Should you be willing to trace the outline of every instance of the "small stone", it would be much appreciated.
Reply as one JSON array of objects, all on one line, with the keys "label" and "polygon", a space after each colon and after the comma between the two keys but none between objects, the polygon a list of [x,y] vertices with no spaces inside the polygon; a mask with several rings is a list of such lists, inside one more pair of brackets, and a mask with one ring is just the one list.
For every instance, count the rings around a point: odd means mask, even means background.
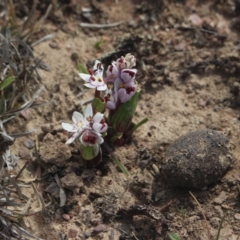
[{"label": "small stone", "polygon": [[78,231],[76,229],[70,228],[68,231],[68,237],[71,238],[76,238],[77,237]]},{"label": "small stone", "polygon": [[234,216],[234,217],[236,220],[240,220],[240,213],[236,213]]},{"label": "small stone", "polygon": [[35,144],[34,145],[34,141],[32,141],[32,140],[28,138],[28,139],[25,140],[23,144],[24,144],[24,146],[28,148],[29,149],[30,149],[34,148]]},{"label": "small stone", "polygon": [[22,110],[20,113],[20,114],[25,120],[29,120],[31,116],[31,112],[30,109],[24,109],[26,110]]},{"label": "small stone", "polygon": [[73,191],[74,193],[78,193],[81,186],[82,188],[83,184],[82,178],[81,176],[77,176],[74,172],[67,174],[62,178],[61,179],[62,186]]},{"label": "small stone", "polygon": [[219,132],[207,129],[204,129],[191,132],[177,139],[168,149],[162,164],[160,167],[162,171],[161,173],[166,183],[171,186],[177,186],[191,188],[203,188],[218,181],[226,172],[232,162],[232,157],[229,139],[220,133]]},{"label": "small stone", "polygon": [[54,40],[50,42],[49,45],[51,48],[55,49],[59,48],[59,47],[58,43]]},{"label": "small stone", "polygon": [[79,58],[78,53],[74,52],[71,54],[71,60],[76,61],[78,61]]},{"label": "small stone", "polygon": [[62,217],[65,221],[69,221],[71,218],[69,217],[71,216],[67,214],[63,214]]},{"label": "small stone", "polygon": [[96,226],[93,230],[93,234],[97,234],[101,232],[107,232],[108,230],[107,226],[103,224],[100,224]]},{"label": "small stone", "polygon": [[32,157],[31,153],[28,148],[27,148],[23,146],[21,147],[20,148],[18,154],[21,159],[30,160],[32,159]]},{"label": "small stone", "polygon": [[152,169],[154,170],[155,174],[159,174],[159,171],[158,167],[154,164],[152,164]]},{"label": "small stone", "polygon": [[219,196],[214,199],[214,203],[219,204],[219,205],[223,203],[228,197],[225,191],[222,191],[219,195]]}]

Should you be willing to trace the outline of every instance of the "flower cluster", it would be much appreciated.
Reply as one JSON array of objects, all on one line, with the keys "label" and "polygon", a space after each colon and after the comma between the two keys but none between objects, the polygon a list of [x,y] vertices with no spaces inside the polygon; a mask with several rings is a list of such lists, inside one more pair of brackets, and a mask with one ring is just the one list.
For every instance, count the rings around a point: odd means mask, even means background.
[{"label": "flower cluster", "polygon": [[72,118],[73,124],[65,123],[63,121],[62,125],[63,129],[71,133],[73,133],[72,135],[66,143],[68,144],[72,143],[75,139],[79,137],[81,144],[85,146],[89,146],[103,143],[102,133],[106,132],[108,128],[108,126],[106,122],[102,113],[96,113],[93,117],[93,112],[92,107],[93,106],[89,105],[85,108],[84,113],[84,115],[76,111],[73,114]]},{"label": "flower cluster", "polygon": [[[82,70],[86,73],[79,73],[80,77],[85,81],[84,85],[89,88],[95,89],[95,97],[90,105],[86,107],[83,115],[78,112],[74,112],[72,119],[74,124],[62,123],[62,128],[73,134],[67,142],[68,143],[72,143],[77,138],[79,138],[80,142],[79,148],[82,159],[96,161],[96,158],[101,158],[101,151],[100,144],[102,144],[104,140],[109,144],[122,145],[129,140],[133,132],[147,120],[147,118],[137,124],[133,123],[132,121],[139,98],[140,92],[137,81],[135,79],[137,70],[133,68],[136,64],[136,59],[132,54],[128,54],[124,57],[121,57],[112,63],[106,70],[106,77],[104,77],[104,68],[100,61],[96,60],[93,69],[88,70],[88,75],[84,69]],[[104,118],[104,112],[108,109],[108,115]],[[93,117],[93,112],[96,113]]]},{"label": "flower cluster", "polygon": [[123,56],[116,61],[113,62],[108,68],[106,73],[107,77],[105,81],[108,83],[108,92],[106,96],[105,95],[106,107],[111,110],[112,110],[116,109],[119,104],[124,103],[130,100],[137,90],[137,83],[135,82],[135,78],[137,71],[136,69],[132,69],[136,64],[136,60],[134,56],[130,54],[127,54],[124,58]]},{"label": "flower cluster", "polygon": [[100,61],[96,60],[93,69],[89,69],[89,74],[81,73],[79,74],[82,79],[86,82],[84,85],[90,88],[94,88],[98,91],[103,91],[108,90],[104,98],[106,103],[106,107],[111,110],[115,109],[122,103],[129,101],[137,90],[137,83],[135,82],[135,78],[137,71],[136,69],[132,69],[136,64],[136,59],[132,54],[128,54],[124,57],[122,57],[113,62],[108,68],[106,72],[107,77],[103,80],[103,73],[104,69]]}]

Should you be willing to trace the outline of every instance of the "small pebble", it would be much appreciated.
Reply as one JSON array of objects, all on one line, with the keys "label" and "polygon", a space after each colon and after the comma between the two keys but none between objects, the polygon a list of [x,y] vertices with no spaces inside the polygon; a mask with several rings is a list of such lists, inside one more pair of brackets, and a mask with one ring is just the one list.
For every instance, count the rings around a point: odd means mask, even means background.
[{"label": "small pebble", "polygon": [[31,153],[28,148],[27,148],[23,146],[24,147],[19,148],[19,150],[18,154],[20,158],[27,160],[31,160],[32,158]]},{"label": "small pebble", "polygon": [[159,170],[157,166],[154,164],[152,164],[152,168],[156,174],[159,174]]},{"label": "small pebble", "polygon": [[53,41],[49,43],[49,46],[54,49],[58,48],[59,46],[57,42],[55,41]]},{"label": "small pebble", "polygon": [[240,213],[236,213],[234,216],[234,217],[236,220],[240,220]]},{"label": "small pebble", "polygon": [[71,216],[67,214],[63,214],[62,217],[65,221],[69,221],[71,218],[69,217]]},{"label": "small pebble", "polygon": [[68,231],[68,237],[71,238],[76,238],[77,237],[78,231],[76,229],[70,228]]},{"label": "small pebble", "polygon": [[28,148],[29,149],[30,149],[34,148],[35,144],[33,143],[35,142],[30,139],[26,139],[24,142],[24,146]]},{"label": "small pebble", "polygon": [[96,226],[93,231],[94,233],[107,232],[108,230],[107,226],[103,224],[100,224]]}]

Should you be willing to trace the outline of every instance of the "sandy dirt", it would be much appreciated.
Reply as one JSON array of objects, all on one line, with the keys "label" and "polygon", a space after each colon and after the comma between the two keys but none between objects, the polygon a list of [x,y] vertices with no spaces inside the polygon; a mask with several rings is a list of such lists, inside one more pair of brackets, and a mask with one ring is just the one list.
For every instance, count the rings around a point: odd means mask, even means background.
[{"label": "sandy dirt", "polygon": [[[223,218],[220,240],[238,240],[240,235],[240,213],[239,184],[240,178],[239,145],[240,93],[239,22],[240,5],[239,1],[199,1],[195,0],[179,1],[168,1],[106,0],[89,2],[76,0],[56,9],[39,29],[40,35],[55,34],[54,39],[42,42],[33,47],[36,56],[42,57],[51,70],[40,72],[42,85],[46,88],[42,98],[50,101],[49,105],[29,110],[29,119],[17,118],[13,127],[26,124],[26,129],[37,129],[36,134],[29,138],[34,141],[38,138],[39,156],[36,157],[35,150],[24,147],[25,138],[18,140],[14,146],[14,152],[22,157],[14,171],[18,171],[25,162],[31,158],[32,162],[20,177],[31,179],[40,168],[36,162],[40,158],[42,179],[33,181],[46,203],[45,210],[34,215],[25,218],[26,226],[36,236],[47,240],[64,239],[65,234],[70,239],[104,239],[108,240],[123,239],[153,240],[168,239],[167,234],[171,232],[176,233],[181,239],[190,240],[216,239],[219,227]],[[73,110],[81,110],[81,105],[92,97],[92,90],[86,89],[78,74],[77,61],[90,67],[94,59],[101,59],[105,67],[113,60],[129,52],[136,56],[138,73],[137,79],[142,86],[142,94],[134,119],[135,123],[147,117],[149,121],[136,131],[130,144],[114,149],[114,154],[127,168],[130,174],[127,178],[111,160],[106,158],[98,167],[89,169],[76,158],[70,156],[77,153],[75,145],[68,146],[64,144],[67,139],[61,128],[61,121],[70,121]],[[233,149],[234,162],[224,177],[216,183],[201,190],[169,187],[161,181],[161,164],[169,145],[179,137],[193,130],[206,128],[219,131],[230,138]],[[51,189],[46,193],[47,186],[56,182],[55,174],[59,178],[67,197],[66,205],[62,207]],[[88,22],[95,24],[103,24],[123,21],[119,26],[99,29],[81,27],[79,23]],[[152,216],[128,214],[128,211],[132,205],[151,209]],[[27,188],[23,191],[33,197],[32,209],[42,206],[32,192]],[[81,8],[92,8],[90,18],[84,17]],[[102,40],[101,48],[97,49],[96,44]],[[115,52],[110,57],[106,57],[106,53]]]}]

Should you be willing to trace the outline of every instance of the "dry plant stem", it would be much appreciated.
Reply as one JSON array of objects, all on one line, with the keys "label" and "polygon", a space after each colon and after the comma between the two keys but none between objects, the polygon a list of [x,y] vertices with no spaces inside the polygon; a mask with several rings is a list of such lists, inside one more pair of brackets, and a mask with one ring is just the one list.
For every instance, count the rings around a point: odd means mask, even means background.
[{"label": "dry plant stem", "polygon": [[107,24],[98,24],[84,23],[80,23],[81,28],[82,27],[93,28],[101,29],[99,28],[108,28],[118,26],[122,24],[123,22],[121,21],[119,22]]},{"label": "dry plant stem", "polygon": [[132,230],[132,233],[133,237],[137,240],[139,240],[136,236],[134,232]]},{"label": "dry plant stem", "polygon": [[31,182],[31,184],[33,188],[37,198],[37,201],[39,205],[39,208],[40,206],[43,211],[46,207],[46,205],[41,195],[38,191],[34,184]]},{"label": "dry plant stem", "polygon": [[215,35],[216,36],[227,38],[227,36],[219,34],[219,33],[205,29],[201,28],[186,27],[180,26],[176,26],[174,27],[180,30],[197,30],[203,32],[204,32]]},{"label": "dry plant stem", "polygon": [[27,161],[18,173],[15,178],[16,181],[17,179],[21,174],[25,168],[28,164],[28,161]]},{"label": "dry plant stem", "polygon": [[200,210],[205,221],[205,226],[207,230],[208,239],[211,240],[211,237],[210,230],[208,222],[204,213],[204,211],[201,206],[197,199],[196,198],[192,193],[190,190],[189,192],[191,196],[197,204],[199,208],[199,210]]},{"label": "dry plant stem", "polygon": [[53,34],[50,34],[45,36],[31,44],[31,47],[33,47],[42,42],[45,41],[53,39],[55,36],[54,32]]},{"label": "dry plant stem", "polygon": [[49,14],[51,11],[53,7],[53,6],[54,5],[50,4],[47,9],[44,15],[43,16],[36,25],[37,28],[38,26],[38,29],[45,20],[46,20],[49,15]]}]

